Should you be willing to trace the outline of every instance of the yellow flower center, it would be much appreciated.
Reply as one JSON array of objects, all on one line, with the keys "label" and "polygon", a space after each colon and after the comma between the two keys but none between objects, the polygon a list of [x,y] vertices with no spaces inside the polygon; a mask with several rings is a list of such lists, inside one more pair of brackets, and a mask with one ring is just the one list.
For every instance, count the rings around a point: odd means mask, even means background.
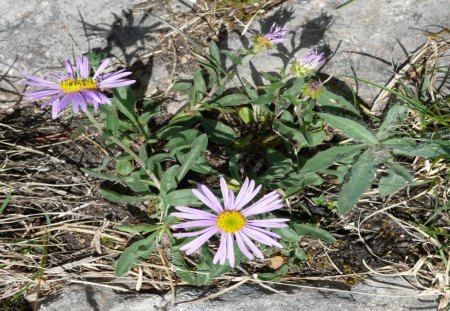
[{"label": "yellow flower center", "polygon": [[254,42],[254,47],[255,51],[260,51],[271,47],[272,45],[272,44],[270,40],[271,39],[265,38],[262,36],[258,36]]},{"label": "yellow flower center", "polygon": [[78,92],[82,90],[89,90],[96,89],[97,87],[96,81],[92,79],[89,78],[85,80],[79,79],[68,79],[60,82],[60,88],[66,93],[73,93]]},{"label": "yellow flower center", "polygon": [[246,223],[246,220],[244,216],[240,213],[236,211],[226,211],[219,214],[216,222],[217,226],[221,231],[229,233],[233,233],[238,231],[243,228]]}]

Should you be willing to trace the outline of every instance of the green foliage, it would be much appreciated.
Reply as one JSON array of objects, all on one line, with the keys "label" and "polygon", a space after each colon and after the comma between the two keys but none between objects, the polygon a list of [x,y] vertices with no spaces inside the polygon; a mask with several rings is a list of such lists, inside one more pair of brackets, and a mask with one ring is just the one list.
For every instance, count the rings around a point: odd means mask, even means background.
[{"label": "green foliage", "polygon": [[[377,168],[383,165],[387,172],[380,177],[378,188],[381,196],[387,196],[407,187],[416,185],[409,171],[397,161],[397,156],[434,158],[447,157],[450,153],[450,143],[444,131],[433,137],[405,131],[402,126],[411,108],[425,114],[424,123],[436,116],[421,102],[426,91],[422,88],[418,95],[408,89],[394,93],[404,104],[392,104],[378,129],[357,110],[356,103],[330,91],[323,84],[316,99],[306,96],[303,91],[315,77],[296,78],[282,70],[277,73],[258,72],[264,83],[257,87],[241,78],[238,69],[252,58],[255,51],[243,50],[236,53],[221,51],[212,40],[191,79],[180,80],[173,85],[173,90],[185,94],[188,102],[184,109],[162,124],[155,117],[160,113],[159,102],[137,100],[131,88],[125,87],[113,90],[112,106],[101,105],[101,125],[93,123],[101,132],[100,141],[105,148],[113,148],[115,156],[106,157],[100,167],[82,170],[88,175],[108,182],[100,187],[99,193],[109,201],[125,204],[147,201],[155,211],[151,216],[162,224],[155,223],[117,226],[118,230],[135,234],[150,235],[127,246],[116,263],[116,274],[121,275],[152,253],[163,235],[167,235],[171,245],[172,264],[178,277],[192,285],[205,285],[231,269],[228,265],[213,265],[211,253],[207,246],[202,247],[195,262],[186,261],[168,227],[174,220],[170,214],[175,206],[199,207],[203,205],[191,190],[196,183],[215,182],[211,177],[224,176],[231,186],[242,184],[243,177],[250,177],[262,186],[264,192],[278,189],[286,200],[298,198],[307,186],[321,186],[326,180],[340,187],[339,200],[323,204],[330,209],[336,207],[339,215],[347,214],[373,184]],[[275,229],[285,247],[280,252],[290,259],[275,272],[259,274],[261,280],[279,281],[297,261],[305,260],[306,254],[298,244],[303,235],[333,243],[337,241],[329,232],[314,226],[292,222],[290,227]],[[235,247],[237,262],[244,260],[242,253]],[[94,67],[101,62],[92,55]],[[291,207],[300,211],[301,202]],[[181,244],[189,242],[190,238],[181,240]],[[266,247],[265,252],[271,254],[271,249]],[[122,153],[116,152],[115,148],[121,148]],[[228,69],[224,64],[233,64]],[[352,139],[343,141],[343,136]]]},{"label": "green foliage", "polygon": [[381,161],[380,154],[372,148],[365,151],[357,160],[353,165],[348,179],[344,184],[340,193],[338,201],[338,211],[339,215],[344,215],[354,206],[365,191],[369,189],[372,183],[377,166]]},{"label": "green foliage", "polygon": [[116,262],[115,271],[117,276],[121,276],[131,268],[135,264],[142,260],[146,259],[152,254],[155,249],[156,245],[156,235],[155,233],[142,240],[137,241],[133,243],[125,249],[119,258]]}]

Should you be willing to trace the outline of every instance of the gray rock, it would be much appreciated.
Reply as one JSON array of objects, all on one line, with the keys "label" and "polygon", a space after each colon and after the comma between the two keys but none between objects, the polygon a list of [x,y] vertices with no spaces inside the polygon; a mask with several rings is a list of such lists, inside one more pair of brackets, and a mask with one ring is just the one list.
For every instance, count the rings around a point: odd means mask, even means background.
[{"label": "gray rock", "polygon": [[[158,59],[144,55],[150,54],[157,41],[156,36],[162,25],[159,21],[145,13],[145,9],[140,10],[141,13],[132,12],[131,8],[141,0],[100,0],[87,2],[79,0],[40,1],[18,0],[2,0],[0,4],[2,15],[0,25],[0,102],[14,104],[23,88],[17,83],[22,73],[43,74],[62,69],[62,61],[92,50],[102,51],[114,56],[114,62],[121,62],[122,66],[143,68],[137,77],[142,83],[151,86],[146,92],[152,92],[158,86],[167,83],[168,73],[163,65],[154,63]],[[156,12],[162,16],[164,12]]]},{"label": "gray rock", "polygon": [[[371,103],[380,90],[360,82],[355,83],[353,79],[344,76],[356,76],[384,85],[394,73],[394,67],[406,61],[409,54],[424,44],[427,38],[423,30],[435,32],[449,26],[450,6],[448,0],[376,0],[354,1],[346,7],[335,10],[344,0],[288,0],[280,7],[263,18],[252,23],[251,27],[257,32],[267,32],[274,21],[290,28],[289,39],[279,49],[284,55],[274,52],[272,57],[268,60],[262,52],[251,63],[257,70],[274,71],[281,67],[289,67],[289,59],[301,57],[310,48],[329,51],[328,55],[335,53],[324,67],[322,71],[352,85],[363,100]],[[230,34],[229,39],[222,44],[236,50],[241,46],[248,47],[251,36],[247,35],[243,38],[235,34]],[[243,77],[250,79],[252,71],[248,68],[241,71]]]},{"label": "gray rock", "polygon": [[203,301],[196,301],[219,290],[206,290],[195,288],[178,288],[175,307],[171,305],[171,297],[170,293],[160,296],[152,294],[116,293],[111,288],[76,285],[72,285],[65,288],[60,296],[41,305],[39,311],[82,311],[134,310],[159,311],[165,310],[180,311],[260,311],[264,310],[279,311],[338,311],[342,310],[363,311],[397,311],[416,310],[429,311],[436,310],[437,304],[434,296],[419,296],[420,292],[402,278],[386,278],[378,279],[370,278],[348,290],[329,287],[324,285],[314,288],[300,284],[298,287],[278,286],[279,293],[274,293],[256,286],[241,286],[214,299]]}]

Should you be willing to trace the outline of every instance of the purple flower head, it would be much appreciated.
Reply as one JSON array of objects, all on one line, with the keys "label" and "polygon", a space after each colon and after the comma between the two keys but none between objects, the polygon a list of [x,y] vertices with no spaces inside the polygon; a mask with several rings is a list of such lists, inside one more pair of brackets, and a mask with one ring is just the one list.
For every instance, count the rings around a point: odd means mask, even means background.
[{"label": "purple flower head", "polygon": [[322,83],[319,81],[311,80],[303,86],[302,91],[302,95],[305,97],[309,97],[313,99],[317,99],[319,96],[322,90]]},{"label": "purple flower head", "polygon": [[124,70],[107,73],[103,73],[111,59],[105,59],[97,69],[91,78],[89,62],[87,56],[77,57],[75,61],[75,66],[68,60],[63,61],[66,71],[65,75],[50,74],[54,81],[49,80],[30,75],[23,75],[25,80],[24,84],[37,88],[24,94],[28,101],[35,101],[43,99],[47,99],[41,107],[52,105],[52,118],[56,119],[61,111],[71,103],[73,112],[83,111],[87,111],[87,104],[92,104],[97,111],[99,104],[110,104],[110,100],[99,90],[103,89],[114,88],[133,84],[135,80],[123,79],[132,73]]},{"label": "purple flower head", "polygon": [[223,265],[227,259],[231,267],[235,265],[234,245],[235,240],[241,252],[251,261],[255,256],[261,259],[265,257],[252,240],[270,246],[283,247],[275,240],[281,237],[266,228],[279,228],[288,226],[284,223],[290,219],[277,218],[261,219],[249,219],[253,216],[273,211],[284,207],[277,191],[270,192],[248,207],[243,209],[246,204],[253,200],[260,190],[261,186],[255,187],[255,182],[246,178],[237,196],[227,186],[225,179],[221,177],[220,185],[223,198],[223,205],[205,185],[200,184],[197,189],[192,190],[195,196],[213,211],[212,213],[201,210],[183,206],[174,207],[180,212],[173,212],[172,216],[188,220],[182,223],[170,226],[174,229],[201,228],[199,231],[179,233],[175,233],[174,237],[197,237],[179,249],[189,255],[196,251],[214,235],[220,235],[220,243],[212,263]]},{"label": "purple flower head", "polygon": [[279,26],[274,23],[271,27],[268,33],[261,35],[257,36],[254,41],[254,50],[257,52],[264,50],[266,50],[266,55],[270,55],[268,50],[276,44],[285,42],[287,40],[284,37],[288,31],[288,28]]},{"label": "purple flower head", "polygon": [[313,49],[310,49],[307,54],[299,59],[295,60],[292,65],[291,70],[292,74],[297,77],[302,77],[309,76],[318,68],[322,66],[325,61],[325,54]]}]

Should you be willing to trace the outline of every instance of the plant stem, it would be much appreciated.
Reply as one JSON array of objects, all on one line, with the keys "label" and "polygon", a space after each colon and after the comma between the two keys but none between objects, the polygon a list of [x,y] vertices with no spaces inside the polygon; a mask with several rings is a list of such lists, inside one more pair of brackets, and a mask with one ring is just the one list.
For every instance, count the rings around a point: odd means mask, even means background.
[{"label": "plant stem", "polygon": [[[114,143],[120,147],[127,153],[139,164],[142,169],[144,169],[154,184],[154,185],[159,191],[160,187],[160,183],[157,177],[151,172],[147,170],[144,161],[133,151],[127,146],[123,143],[117,138],[113,136],[108,136],[109,139]],[[91,123],[95,126],[98,130],[103,131],[103,127],[94,117],[89,110],[86,110],[86,114]]]}]

